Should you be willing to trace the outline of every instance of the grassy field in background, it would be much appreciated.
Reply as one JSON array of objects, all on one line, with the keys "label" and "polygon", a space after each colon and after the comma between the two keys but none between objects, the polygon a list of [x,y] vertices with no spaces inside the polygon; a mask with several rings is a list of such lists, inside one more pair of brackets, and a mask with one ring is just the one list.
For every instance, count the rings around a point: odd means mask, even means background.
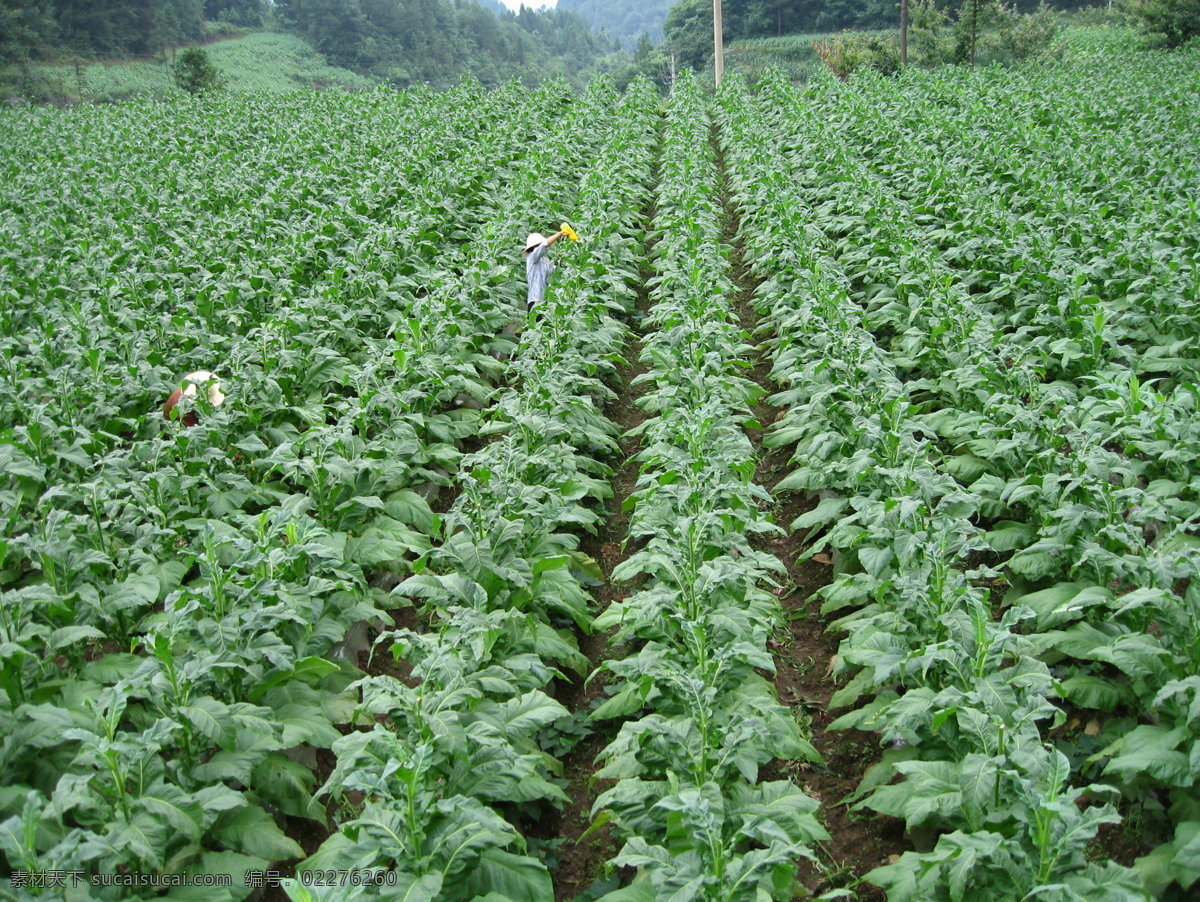
[{"label": "grassy field in background", "polygon": [[831,36],[823,33],[795,34],[769,38],[740,40],[731,43],[726,49],[726,66],[743,72],[753,80],[770,68],[775,67],[797,80],[805,80],[817,69],[821,67],[821,62],[813,47],[813,42]]},{"label": "grassy field in background", "polygon": [[[229,90],[252,92],[280,92],[317,86],[341,86],[357,89],[373,87],[376,81],[348,70],[331,66],[303,40],[296,36],[272,33],[255,33],[210,44],[204,48],[225,79]],[[45,67],[44,72],[57,82],[63,95],[91,101],[114,101],[145,95],[166,95],[179,92],[171,77],[169,53],[163,61],[109,62]]]}]

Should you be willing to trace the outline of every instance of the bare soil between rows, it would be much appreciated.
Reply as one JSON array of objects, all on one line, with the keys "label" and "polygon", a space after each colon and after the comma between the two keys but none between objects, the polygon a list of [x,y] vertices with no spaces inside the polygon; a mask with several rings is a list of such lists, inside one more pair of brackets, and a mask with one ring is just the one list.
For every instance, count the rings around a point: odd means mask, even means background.
[{"label": "bare soil between rows", "polygon": [[[620,851],[610,826],[602,826],[589,833],[592,808],[598,795],[611,785],[608,781],[596,781],[592,775],[601,768],[596,756],[608,745],[618,725],[596,724],[593,732],[563,759],[563,775],[567,782],[568,805],[544,827],[558,842],[558,866],[554,873],[556,902],[568,902],[588,890],[603,874],[606,862]],[[594,610],[598,615],[615,602],[626,599],[636,586],[614,584],[611,572],[634,551],[626,545],[630,515],[622,506],[634,490],[641,467],[635,458],[639,448],[639,439],[627,437],[626,433],[646,420],[647,414],[636,404],[643,391],[631,382],[647,370],[639,359],[641,344],[632,328],[612,387],[618,396],[606,406],[605,414],[620,430],[621,459],[613,462],[614,470],[611,481],[614,496],[607,501],[608,514],[595,535],[585,535],[579,549],[597,561],[605,580],[593,590]],[[610,656],[608,646],[611,635],[611,631],[585,636],[580,646],[595,672],[586,686],[579,680],[568,694],[558,698],[572,712],[588,711],[606,697],[607,673],[595,670]],[[651,303],[643,287],[638,296],[635,315],[643,316]],[[649,272],[643,270],[641,283],[644,287]]]}]

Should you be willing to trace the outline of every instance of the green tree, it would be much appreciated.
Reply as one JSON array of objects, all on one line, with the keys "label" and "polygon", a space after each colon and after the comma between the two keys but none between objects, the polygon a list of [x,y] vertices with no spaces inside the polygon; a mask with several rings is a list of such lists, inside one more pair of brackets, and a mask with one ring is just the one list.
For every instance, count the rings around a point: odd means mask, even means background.
[{"label": "green tree", "polygon": [[623,92],[636,77],[646,77],[661,88],[669,84],[673,75],[669,48],[664,44],[655,46],[647,35],[643,34],[637,44],[631,63],[615,77],[615,86]]},{"label": "green tree", "polygon": [[1155,44],[1166,47],[1179,47],[1200,34],[1200,0],[1125,0],[1123,6],[1139,24],[1141,31]]},{"label": "green tree", "polygon": [[946,12],[937,6],[934,0],[911,0],[909,10],[909,44],[910,61],[917,65],[929,67],[956,62],[956,52],[952,24]]},{"label": "green tree", "polygon": [[249,27],[258,27],[262,25],[266,14],[267,3],[263,0],[204,0],[204,15],[206,20],[210,22],[227,22],[234,25]]},{"label": "green tree", "polygon": [[202,94],[220,89],[224,83],[218,69],[211,61],[206,51],[198,47],[189,47],[181,52],[172,68],[172,74],[177,86],[191,94]]},{"label": "green tree", "polygon": [[152,49],[156,52],[164,47],[196,40],[203,36],[205,19],[203,0],[154,0],[148,40]]},{"label": "green tree", "polygon": [[157,0],[131,0],[125,3],[114,0],[56,0],[53,6],[62,48],[82,54],[111,55],[151,53],[158,49],[153,46],[152,37],[157,13]]},{"label": "green tree", "polygon": [[373,30],[358,0],[290,0],[287,4],[279,4],[278,9],[287,15],[298,33],[335,64],[364,68],[373,63],[374,59],[363,59],[363,46]]},{"label": "green tree", "polygon": [[49,46],[57,37],[57,27],[50,4],[47,0],[0,0],[0,66],[26,62],[41,57]]},{"label": "green tree", "polygon": [[679,68],[701,69],[711,60],[713,51],[713,14],[711,0],[682,0],[671,8],[664,26],[664,32],[668,51],[675,54],[676,62]]}]

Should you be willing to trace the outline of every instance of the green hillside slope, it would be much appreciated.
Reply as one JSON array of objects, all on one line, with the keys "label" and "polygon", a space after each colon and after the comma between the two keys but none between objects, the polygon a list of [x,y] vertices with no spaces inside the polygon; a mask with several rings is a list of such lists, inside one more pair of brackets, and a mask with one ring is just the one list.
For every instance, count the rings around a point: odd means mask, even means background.
[{"label": "green hillside slope", "polygon": [[[227,88],[236,91],[282,92],[303,88],[336,86],[362,90],[378,84],[377,80],[328,64],[325,58],[298,36],[261,32],[210,44],[205,49],[225,79]],[[179,92],[172,81],[169,56],[163,61],[112,61],[77,66],[71,65],[45,66],[40,70],[56,94],[62,97],[94,101],[113,101],[144,95],[166,95]]]}]

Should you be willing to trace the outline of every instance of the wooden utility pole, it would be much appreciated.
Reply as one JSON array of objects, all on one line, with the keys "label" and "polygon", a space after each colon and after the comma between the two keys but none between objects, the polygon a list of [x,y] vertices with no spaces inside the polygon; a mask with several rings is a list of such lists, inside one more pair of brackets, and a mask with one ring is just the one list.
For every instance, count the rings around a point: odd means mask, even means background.
[{"label": "wooden utility pole", "polygon": [[901,0],[900,13],[900,63],[903,68],[907,66],[908,9],[908,0]]},{"label": "wooden utility pole", "polygon": [[976,61],[976,48],[978,25],[978,20],[979,0],[972,0],[971,9],[970,61],[970,67],[973,71]]},{"label": "wooden utility pole", "polygon": [[723,45],[722,0],[713,0],[714,30],[714,54],[715,86],[719,87],[724,68]]}]

